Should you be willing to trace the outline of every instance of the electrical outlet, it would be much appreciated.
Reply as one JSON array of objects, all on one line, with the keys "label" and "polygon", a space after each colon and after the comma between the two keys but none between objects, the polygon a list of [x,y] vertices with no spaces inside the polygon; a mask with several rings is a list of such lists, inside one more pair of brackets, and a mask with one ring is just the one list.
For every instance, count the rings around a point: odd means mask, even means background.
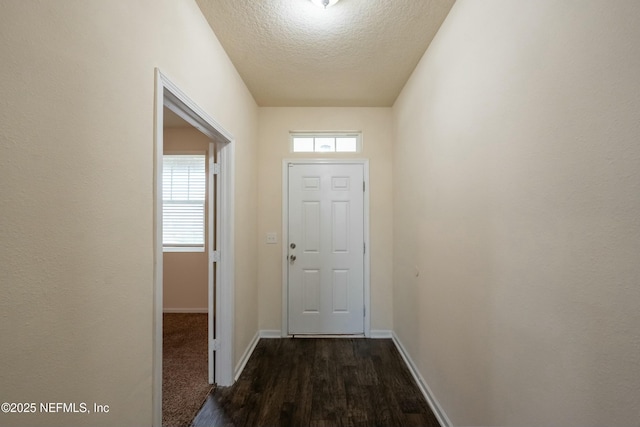
[{"label": "electrical outlet", "polygon": [[270,232],[266,234],[266,243],[269,244],[277,244],[277,233],[273,232]]}]

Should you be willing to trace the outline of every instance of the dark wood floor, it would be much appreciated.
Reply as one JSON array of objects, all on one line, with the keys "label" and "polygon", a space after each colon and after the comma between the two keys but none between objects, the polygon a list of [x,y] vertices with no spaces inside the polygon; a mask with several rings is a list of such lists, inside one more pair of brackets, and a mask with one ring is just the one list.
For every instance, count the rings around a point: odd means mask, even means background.
[{"label": "dark wood floor", "polygon": [[309,426],[313,427],[348,426],[440,426],[391,340],[381,339],[261,339],[238,381],[232,387],[220,387],[210,395],[193,422],[193,427],[246,426]]}]

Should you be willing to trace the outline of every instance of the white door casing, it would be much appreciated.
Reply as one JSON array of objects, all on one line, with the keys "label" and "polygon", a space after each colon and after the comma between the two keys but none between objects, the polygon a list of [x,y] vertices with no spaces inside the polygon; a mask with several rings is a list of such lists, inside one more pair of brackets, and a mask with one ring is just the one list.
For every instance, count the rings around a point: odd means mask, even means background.
[{"label": "white door casing", "polygon": [[[163,302],[162,196],[163,116],[163,107],[167,107],[216,143],[218,169],[215,192],[215,215],[210,204],[208,221],[211,233],[209,237],[209,249],[216,247],[215,292],[215,307],[214,303],[212,265],[209,265],[209,336],[209,382],[215,381],[219,385],[231,385],[233,381],[233,316],[234,298],[233,294],[234,272],[234,191],[233,170],[235,146],[233,136],[229,133],[156,68],[155,73],[155,116],[154,161],[155,169],[154,192],[154,289],[153,378],[153,414],[152,425],[162,427],[162,322]],[[211,327],[215,310],[215,342],[211,338],[213,334]],[[217,234],[212,234],[212,216],[215,216]],[[210,186],[209,200],[213,201],[213,186]],[[215,379],[212,370],[215,363]]]},{"label": "white door casing", "polygon": [[368,170],[366,161],[290,161],[285,163],[284,178],[286,183],[284,232],[286,289],[286,324],[282,335],[369,335],[369,317],[366,308],[369,299],[368,278],[368,255],[365,250],[368,236],[368,195],[365,184]]},{"label": "white door casing", "polygon": [[219,275],[214,264],[218,261],[217,257],[216,232],[217,227],[216,221],[220,220],[216,207],[216,198],[220,191],[216,186],[217,180],[214,178],[217,173],[216,168],[220,166],[215,164],[215,155],[216,145],[214,141],[209,142],[207,178],[207,248],[208,254],[207,261],[208,281],[207,309],[208,317],[207,321],[208,337],[208,382],[212,385],[215,381],[215,341],[216,337],[215,324],[215,301],[216,283],[219,283]]}]

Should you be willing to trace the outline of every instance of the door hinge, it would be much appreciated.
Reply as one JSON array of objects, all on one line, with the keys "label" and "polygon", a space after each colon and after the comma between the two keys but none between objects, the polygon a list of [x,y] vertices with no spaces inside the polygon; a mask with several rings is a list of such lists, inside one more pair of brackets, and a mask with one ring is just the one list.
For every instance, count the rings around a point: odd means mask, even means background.
[{"label": "door hinge", "polygon": [[366,317],[366,306],[363,306],[363,317]]},{"label": "door hinge", "polygon": [[366,185],[364,181],[363,182],[363,192],[365,192],[365,185]]},{"label": "door hinge", "polygon": [[210,253],[210,263],[220,262],[220,252],[218,251],[214,251]]},{"label": "door hinge", "polygon": [[366,244],[367,243],[363,242],[363,254],[366,254]]},{"label": "door hinge", "polygon": [[216,175],[220,173],[220,164],[218,163],[213,163],[211,166],[211,173],[214,175]]},{"label": "door hinge", "polygon": [[219,340],[215,339],[211,341],[211,347],[212,351],[218,351],[221,349],[221,345]]}]

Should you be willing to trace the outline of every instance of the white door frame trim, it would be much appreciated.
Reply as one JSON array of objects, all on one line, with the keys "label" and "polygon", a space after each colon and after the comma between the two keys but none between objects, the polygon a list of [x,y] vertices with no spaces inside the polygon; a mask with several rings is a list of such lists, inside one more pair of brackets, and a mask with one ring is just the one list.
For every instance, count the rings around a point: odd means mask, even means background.
[{"label": "white door frame trim", "polygon": [[365,187],[364,196],[364,205],[363,209],[364,215],[364,241],[366,250],[364,256],[364,303],[365,307],[364,324],[364,336],[368,338],[371,336],[370,327],[371,310],[370,305],[370,214],[369,206],[370,202],[369,198],[370,194],[369,175],[369,159],[283,159],[282,164],[282,308],[281,337],[289,337],[288,328],[288,211],[288,182],[289,164],[295,164],[299,165],[308,164],[354,164],[363,165]]},{"label": "white door frame trim", "polygon": [[[155,74],[154,170],[154,181],[153,185],[154,199],[153,227],[154,233],[154,273],[152,385],[153,426],[162,427],[162,325],[163,303],[163,261],[162,238],[162,167],[163,145],[163,107],[167,107],[212,140],[218,142],[218,150],[220,169],[217,219],[218,223],[216,239],[220,258],[217,268],[216,297],[216,337],[219,348],[215,353],[215,382],[220,385],[232,385],[233,377],[234,261],[234,182],[233,178],[235,145],[233,136],[212,118],[157,68]],[[212,351],[212,339],[208,343]]]}]

